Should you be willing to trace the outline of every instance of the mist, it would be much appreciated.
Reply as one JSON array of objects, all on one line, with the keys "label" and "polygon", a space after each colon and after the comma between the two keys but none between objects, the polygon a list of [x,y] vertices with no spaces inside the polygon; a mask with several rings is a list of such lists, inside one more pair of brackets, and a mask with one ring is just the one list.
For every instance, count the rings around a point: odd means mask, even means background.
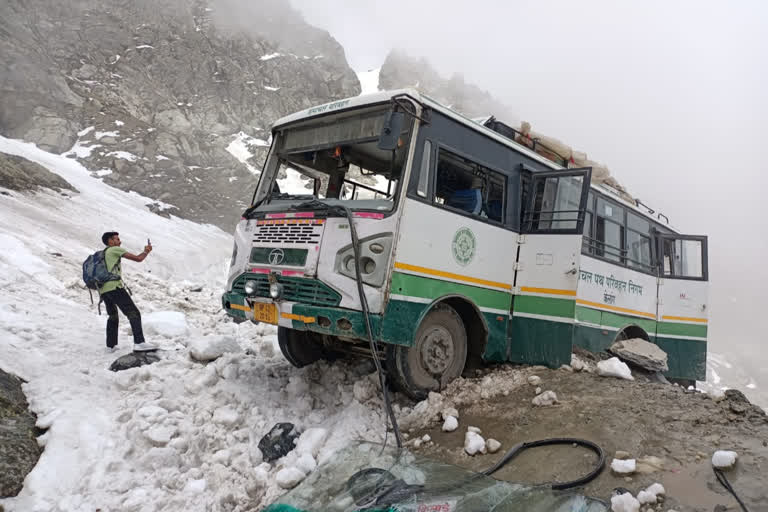
[{"label": "mist", "polygon": [[768,265],[762,263],[768,251],[768,220],[762,199],[768,183],[768,165],[762,151],[768,131],[768,69],[768,4],[757,2],[722,3],[718,2],[471,2],[426,0],[418,3],[394,0],[385,3],[291,0],[310,23],[327,30],[343,45],[350,65],[358,71],[379,67],[391,48],[399,48],[413,56],[424,57],[447,78],[457,72],[511,107],[520,119],[530,121],[535,131],[556,137],[605,164],[632,195],[671,218],[671,224],[683,233],[709,235],[710,310],[709,351],[724,354],[762,382],[759,401],[768,406],[768,352],[762,348],[768,341],[762,316],[768,307]]}]

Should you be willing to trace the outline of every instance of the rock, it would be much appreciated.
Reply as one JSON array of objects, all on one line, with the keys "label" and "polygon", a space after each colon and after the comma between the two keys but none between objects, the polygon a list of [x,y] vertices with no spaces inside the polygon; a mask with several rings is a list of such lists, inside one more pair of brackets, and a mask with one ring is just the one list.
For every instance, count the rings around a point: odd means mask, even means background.
[{"label": "rock", "polygon": [[468,426],[467,429],[468,431],[473,432],[479,434],[483,433],[482,432],[480,428],[472,426]]},{"label": "rock", "polygon": [[622,460],[625,460],[631,458],[631,454],[630,453],[625,451],[617,450],[615,453],[614,458]]},{"label": "rock", "polygon": [[528,383],[533,386],[538,386],[541,382],[541,378],[535,375],[533,375],[528,377]]},{"label": "rock", "polygon": [[295,442],[300,436],[294,425],[288,422],[278,423],[259,441],[258,447],[261,451],[265,461],[271,462],[284,456],[295,448]]},{"label": "rock", "polygon": [[646,489],[639,492],[637,496],[638,501],[642,504],[653,504],[657,503],[659,496],[664,496],[666,491],[662,484],[658,483],[654,483]]},{"label": "rock", "polygon": [[441,414],[443,420],[444,420],[449,416],[451,416],[457,419],[459,418],[459,414],[457,409],[453,407],[448,407],[443,410]]},{"label": "rock", "polygon": [[656,345],[640,338],[634,338],[626,340],[620,340],[611,345],[608,351],[614,354],[622,359],[652,372],[664,372],[668,370],[667,355],[663,350]]},{"label": "rock", "polygon": [[189,345],[191,358],[201,362],[206,362],[214,360],[220,357],[225,353],[230,352],[238,353],[242,351],[238,343],[233,337],[224,335],[209,335],[199,338],[193,339]]},{"label": "rock", "polygon": [[538,406],[549,406],[553,405],[558,402],[557,396],[554,391],[548,390],[537,396],[532,399],[533,405]]},{"label": "rock", "polygon": [[0,370],[0,498],[15,496],[21,491],[25,477],[35,466],[42,452],[41,448],[35,438],[39,432],[35,426],[37,419],[35,415],[28,410],[28,404],[21,386],[23,382],[19,378]]},{"label": "rock", "polygon": [[541,387],[537,387],[535,390],[535,394],[538,395],[542,393],[542,389]]},{"label": "rock", "polygon": [[478,453],[486,453],[486,446],[484,438],[479,434],[475,432],[468,430],[465,435],[464,449],[467,454],[472,456]]},{"label": "rock", "polygon": [[431,441],[431,436],[428,434],[424,434],[424,435],[422,438],[422,442],[426,443]]},{"label": "rock", "polygon": [[307,475],[299,469],[294,467],[289,467],[279,470],[275,478],[277,485],[283,489],[291,489],[300,483]]},{"label": "rock", "polygon": [[573,372],[574,370],[570,365],[564,364],[560,366],[560,369],[570,372]]},{"label": "rock", "polygon": [[733,412],[740,415],[744,415],[751,421],[768,421],[768,418],[764,410],[750,402],[743,393],[735,389],[729,389],[724,392],[723,403]]},{"label": "rock", "polygon": [[713,454],[712,459],[712,465],[717,468],[722,469],[728,469],[732,468],[735,464],[738,456],[736,452],[734,451],[718,450]]},{"label": "rock", "polygon": [[583,371],[587,368],[587,364],[579,358],[576,354],[572,354],[571,364],[569,365],[574,369],[572,370],[579,371],[577,372]]},{"label": "rock", "polygon": [[116,372],[128,369],[142,366],[152,364],[159,361],[160,357],[153,352],[132,352],[122,356],[117,359],[110,365],[109,370]]},{"label": "rock", "polygon": [[34,191],[41,188],[55,189],[59,191],[66,190],[77,192],[75,188],[65,180],[58,175],[50,171],[46,168],[23,157],[8,154],[0,152],[0,186],[8,189],[20,191]]},{"label": "rock", "polygon": [[653,456],[645,456],[637,459],[636,470],[637,473],[646,474],[650,474],[655,472],[664,471],[664,460],[660,458]]},{"label": "rock", "polygon": [[625,475],[634,473],[636,470],[636,459],[619,460],[621,459],[613,459],[610,466],[611,470],[615,473]]},{"label": "rock", "polygon": [[486,440],[486,448],[489,453],[494,453],[498,452],[501,447],[501,443],[494,439],[490,438]]},{"label": "rock", "polygon": [[611,358],[597,363],[597,374],[604,377],[614,377],[629,380],[634,380],[634,379],[628,366],[616,357]]},{"label": "rock", "polygon": [[447,416],[442,426],[442,430],[446,432],[451,432],[455,431],[458,427],[458,421],[455,417],[451,416]]}]

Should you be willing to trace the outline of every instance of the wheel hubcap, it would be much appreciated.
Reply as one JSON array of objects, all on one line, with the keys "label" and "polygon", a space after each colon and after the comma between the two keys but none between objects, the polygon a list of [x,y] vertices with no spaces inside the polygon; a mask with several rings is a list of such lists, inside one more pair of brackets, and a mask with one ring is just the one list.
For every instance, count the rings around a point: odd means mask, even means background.
[{"label": "wheel hubcap", "polygon": [[424,368],[427,372],[433,375],[441,375],[447,370],[454,358],[454,345],[452,337],[449,331],[442,327],[436,326],[429,330],[422,339],[421,348],[421,356]]}]

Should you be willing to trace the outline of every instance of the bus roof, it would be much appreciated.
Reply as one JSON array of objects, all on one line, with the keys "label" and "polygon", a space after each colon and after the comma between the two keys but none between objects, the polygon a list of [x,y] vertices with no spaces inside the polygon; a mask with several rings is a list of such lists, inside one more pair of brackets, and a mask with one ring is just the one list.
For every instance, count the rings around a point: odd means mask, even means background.
[{"label": "bus roof", "polygon": [[[338,111],[343,111],[372,105],[389,103],[392,97],[398,95],[409,95],[426,106],[433,109],[473,130],[481,133],[554,170],[565,170],[566,168],[536,153],[527,147],[483,125],[479,120],[488,118],[471,119],[443,105],[437,101],[413,88],[382,91],[339,100],[316,106],[282,117],[273,124],[273,130],[278,129],[283,126],[304,120],[331,114]],[[612,187],[599,183],[590,183],[592,188],[610,196],[614,200],[631,209],[636,213],[661,223],[647,212],[623,198]],[[674,232],[679,232],[666,222],[665,227]]]}]

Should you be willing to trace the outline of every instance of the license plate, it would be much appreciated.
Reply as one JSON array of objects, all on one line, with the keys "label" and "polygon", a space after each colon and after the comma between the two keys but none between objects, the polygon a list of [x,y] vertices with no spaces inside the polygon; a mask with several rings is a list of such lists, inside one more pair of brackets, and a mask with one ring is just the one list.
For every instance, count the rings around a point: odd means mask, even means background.
[{"label": "license plate", "polygon": [[254,303],[254,318],[256,321],[274,324],[278,324],[278,313],[276,305],[272,303]]}]

